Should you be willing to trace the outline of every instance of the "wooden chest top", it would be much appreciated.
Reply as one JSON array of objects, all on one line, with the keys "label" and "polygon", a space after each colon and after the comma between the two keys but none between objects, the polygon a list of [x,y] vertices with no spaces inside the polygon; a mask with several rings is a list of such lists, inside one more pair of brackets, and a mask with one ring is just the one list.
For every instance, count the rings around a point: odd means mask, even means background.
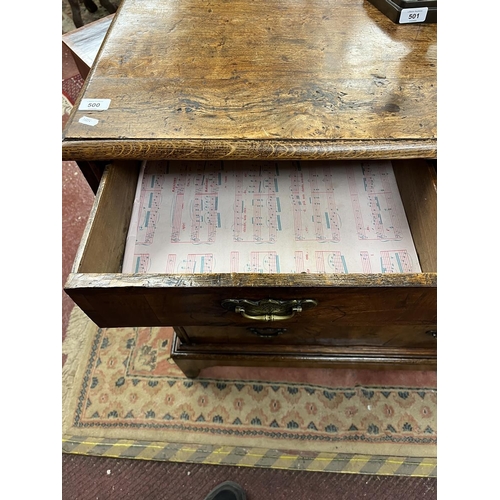
[{"label": "wooden chest top", "polygon": [[[102,111],[78,111],[78,101],[64,135],[63,159],[160,158],[374,158],[436,157],[436,25],[394,24],[369,3],[362,0],[277,0],[271,3],[261,0],[210,1],[206,0],[164,0],[160,1],[124,0],[113,22],[84,88],[83,99],[110,99],[109,109]],[[78,122],[84,115],[99,121],[93,126]]]}]

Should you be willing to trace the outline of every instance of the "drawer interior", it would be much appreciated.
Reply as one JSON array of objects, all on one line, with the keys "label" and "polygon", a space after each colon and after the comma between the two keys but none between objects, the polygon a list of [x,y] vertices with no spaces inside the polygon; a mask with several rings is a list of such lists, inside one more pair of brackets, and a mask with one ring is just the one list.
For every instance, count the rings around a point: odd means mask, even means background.
[{"label": "drawer interior", "polygon": [[[73,268],[73,273],[121,273],[127,236],[129,229],[140,168],[140,162],[116,161],[108,166],[102,180]],[[437,269],[437,211],[436,206],[437,194],[436,173],[433,165],[424,160],[400,160],[392,162],[394,173],[418,257],[422,273],[435,273]],[[245,162],[241,160],[239,168],[245,169]]]}]

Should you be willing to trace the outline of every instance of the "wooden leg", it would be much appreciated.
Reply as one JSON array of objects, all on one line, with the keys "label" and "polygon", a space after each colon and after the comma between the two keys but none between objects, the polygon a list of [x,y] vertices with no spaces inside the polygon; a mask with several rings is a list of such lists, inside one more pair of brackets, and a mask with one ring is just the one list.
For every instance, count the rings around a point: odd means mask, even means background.
[{"label": "wooden leg", "polygon": [[80,6],[79,0],[68,0],[71,8],[72,14],[72,18],[76,28],[78,28],[82,27],[84,23],[83,22],[81,15]]},{"label": "wooden leg", "polygon": [[111,1],[107,0],[101,0],[100,2],[103,7],[111,14],[115,13],[117,9],[116,7]]},{"label": "wooden leg", "polygon": [[96,12],[98,8],[96,4],[91,0],[84,0],[84,4],[88,11],[92,13]]},{"label": "wooden leg", "polygon": [[187,356],[178,353],[178,348],[181,342],[179,337],[184,338],[183,327],[174,327],[174,334],[170,349],[170,354],[171,358],[187,378],[196,378],[202,369],[211,365],[198,360],[192,360],[185,357]]}]

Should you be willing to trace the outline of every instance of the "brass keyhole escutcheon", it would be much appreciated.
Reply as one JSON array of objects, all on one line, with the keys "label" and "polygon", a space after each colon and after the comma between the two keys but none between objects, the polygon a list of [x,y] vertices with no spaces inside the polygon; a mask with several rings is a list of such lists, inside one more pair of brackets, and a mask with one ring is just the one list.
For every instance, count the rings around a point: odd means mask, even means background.
[{"label": "brass keyhole escutcheon", "polygon": [[267,338],[273,338],[283,334],[288,330],[285,328],[261,328],[249,327],[248,329],[251,333],[260,337]]}]

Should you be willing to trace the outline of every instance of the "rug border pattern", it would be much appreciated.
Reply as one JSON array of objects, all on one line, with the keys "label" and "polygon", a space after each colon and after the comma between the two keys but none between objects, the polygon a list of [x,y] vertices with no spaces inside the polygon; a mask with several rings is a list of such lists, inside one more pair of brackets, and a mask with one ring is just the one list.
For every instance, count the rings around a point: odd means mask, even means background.
[{"label": "rug border pattern", "polygon": [[[353,434],[352,436],[320,435],[297,433],[251,429],[221,429],[199,424],[187,425],[176,423],[169,424],[167,420],[165,423],[136,423],[119,421],[115,422],[82,422],[81,418],[86,393],[91,382],[91,373],[102,341],[103,329],[99,328],[94,336],[88,358],[88,362],[83,375],[80,392],[74,414],[73,421],[74,428],[125,428],[158,429],[185,431],[207,434],[222,434],[230,436],[244,436],[274,438],[283,438],[303,441],[320,441],[328,443],[352,442],[400,444],[437,445],[437,439],[432,437],[426,438],[416,438],[412,436],[406,436],[398,437],[385,434],[375,437],[362,434]],[[200,377],[191,383],[210,382],[214,379]],[[361,387],[360,386],[338,388],[339,391],[354,390]],[[383,387],[387,390],[408,389],[405,387]],[[435,393],[435,389],[418,387],[418,391],[431,391]],[[184,380],[183,378],[169,375],[168,379]],[[298,386],[310,386],[313,384],[298,384],[294,383],[289,385]],[[381,389],[375,386],[364,386],[361,388]],[[233,383],[236,381],[224,378],[224,382]],[[251,384],[250,380],[245,380],[243,384]],[[288,385],[286,382],[279,382],[279,385]],[[315,389],[322,387],[319,385],[314,385]],[[137,379],[149,377],[137,376]],[[329,386],[327,390],[336,390]]]}]

